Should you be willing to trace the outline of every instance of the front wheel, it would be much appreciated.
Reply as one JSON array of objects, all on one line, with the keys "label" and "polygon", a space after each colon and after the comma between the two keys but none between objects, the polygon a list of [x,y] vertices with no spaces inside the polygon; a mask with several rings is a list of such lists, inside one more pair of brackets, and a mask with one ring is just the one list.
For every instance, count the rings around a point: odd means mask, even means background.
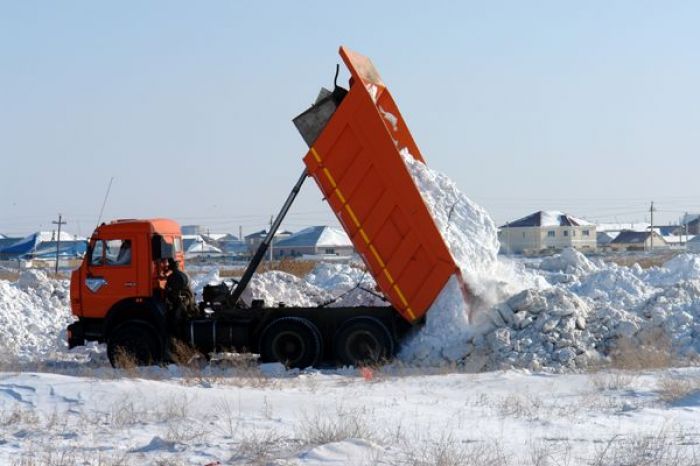
[{"label": "front wheel", "polygon": [[116,368],[128,367],[133,365],[142,366],[157,364],[162,361],[162,346],[159,339],[154,331],[144,322],[127,322],[120,325],[113,331],[108,339],[107,346],[107,352],[111,365]]}]

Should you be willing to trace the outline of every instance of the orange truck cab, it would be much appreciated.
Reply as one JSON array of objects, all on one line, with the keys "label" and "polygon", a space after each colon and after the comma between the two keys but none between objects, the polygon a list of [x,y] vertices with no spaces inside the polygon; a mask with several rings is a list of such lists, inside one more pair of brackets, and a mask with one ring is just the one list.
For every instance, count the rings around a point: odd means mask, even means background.
[{"label": "orange truck cab", "polygon": [[[322,89],[314,105],[292,120],[310,149],[305,155],[303,172],[240,280],[232,284],[205,285],[200,301],[195,303],[183,272],[184,260],[179,226],[171,220],[120,220],[99,226],[92,236],[86,258],[71,278],[71,307],[78,321],[68,328],[69,347],[81,345],[87,340],[106,342],[108,355],[113,365],[121,351],[132,354],[140,364],[169,360],[173,339],[205,353],[222,350],[259,352],[262,361],[280,361],[291,367],[307,367],[326,361],[348,365],[390,358],[405,332],[419,324],[451,276],[462,277],[400,153],[405,150],[420,161],[424,161],[393,98],[370,59],[341,46],[340,54],[351,73],[349,90],[335,85],[333,91]],[[244,303],[240,298],[306,177],[313,178],[386,298],[386,306],[332,307],[265,307],[261,300]]]},{"label": "orange truck cab", "polygon": [[69,343],[72,347],[86,339],[103,340],[112,330],[131,316],[137,315],[156,330],[162,325],[165,313],[162,300],[165,284],[164,261],[172,257],[184,268],[184,258],[181,230],[176,222],[166,219],[128,220],[115,221],[100,225],[91,237],[86,255],[80,267],[72,272],[70,290],[72,313],[80,319],[78,323],[71,325],[68,330]]}]

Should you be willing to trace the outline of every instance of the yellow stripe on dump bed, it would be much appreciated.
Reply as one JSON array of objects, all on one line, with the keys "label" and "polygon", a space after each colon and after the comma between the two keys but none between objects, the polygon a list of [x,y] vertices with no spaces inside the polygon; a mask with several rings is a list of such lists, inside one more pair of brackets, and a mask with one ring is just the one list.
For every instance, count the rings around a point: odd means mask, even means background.
[{"label": "yellow stripe on dump bed", "polygon": [[349,215],[369,249],[379,264],[383,272],[391,287],[395,290],[401,301],[405,305],[405,310],[411,319],[415,319],[415,315],[400,288],[391,275],[386,266],[385,262],[381,257],[361,225],[357,217],[343,194],[338,187],[336,182],[327,167],[323,166],[322,159],[314,147],[310,147],[310,151],[315,159],[322,167],[323,172],[333,189],[335,194]]}]

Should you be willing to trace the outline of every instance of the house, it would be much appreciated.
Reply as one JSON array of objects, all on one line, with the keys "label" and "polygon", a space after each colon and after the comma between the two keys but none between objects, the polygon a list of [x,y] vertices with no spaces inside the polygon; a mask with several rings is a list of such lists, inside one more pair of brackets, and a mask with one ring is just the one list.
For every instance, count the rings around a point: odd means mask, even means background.
[{"label": "house", "polygon": [[695,237],[694,235],[674,234],[670,235],[662,235],[665,242],[669,247],[677,249],[682,249],[686,248],[687,243]]},{"label": "house", "polygon": [[223,255],[222,250],[207,241],[200,235],[183,235],[182,238],[185,257],[189,259],[196,258],[204,258],[219,257]]},{"label": "house", "polygon": [[[261,242],[263,242],[267,235],[267,230],[260,230],[245,236],[245,243],[248,249],[249,254],[254,254]],[[274,235],[273,244],[292,235],[293,233],[287,230],[279,231]]]},{"label": "house", "polygon": [[596,236],[597,244],[597,248],[604,248],[608,246],[611,241],[612,243],[612,241],[616,235],[612,236],[609,232],[601,231],[597,231]]},{"label": "house", "polygon": [[700,214],[687,214],[683,219],[682,223],[686,228],[683,232],[692,235],[696,235],[700,234]]},{"label": "house", "polygon": [[231,234],[226,234],[216,240],[215,245],[220,249],[227,255],[232,256],[249,256],[250,254],[247,246],[245,241]]},{"label": "house", "polygon": [[568,247],[572,247],[581,250],[595,250],[597,246],[596,225],[582,219],[574,217],[559,211],[539,211],[530,215],[506,224],[500,227],[499,236],[502,251],[508,253],[534,253],[549,250],[560,250]]},{"label": "house", "polygon": [[623,231],[637,231],[641,232],[648,231],[651,225],[650,223],[646,222],[631,222],[627,223],[596,223],[596,231],[605,233],[614,239],[617,236]]},{"label": "house", "polygon": [[642,232],[638,231],[629,231],[622,231],[609,245],[610,248],[614,250],[641,251],[645,251],[653,249],[660,249],[669,247],[669,246],[661,235],[656,231],[646,231]]},{"label": "house", "polygon": [[354,248],[350,239],[344,231],[339,228],[327,226],[312,226],[299,231],[283,239],[274,242],[273,249],[274,257],[299,257],[305,255],[325,255],[348,256],[354,254]]}]

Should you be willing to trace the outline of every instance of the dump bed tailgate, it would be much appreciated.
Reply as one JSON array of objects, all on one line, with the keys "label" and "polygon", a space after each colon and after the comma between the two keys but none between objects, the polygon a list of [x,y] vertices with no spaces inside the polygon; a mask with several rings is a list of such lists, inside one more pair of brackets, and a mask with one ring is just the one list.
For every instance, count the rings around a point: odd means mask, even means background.
[{"label": "dump bed tailgate", "polygon": [[419,161],[423,159],[393,99],[370,60],[341,46],[340,53],[352,76],[350,89],[314,142],[304,159],[308,172],[315,180],[381,289],[393,305],[407,321],[413,322],[422,318],[452,275],[460,272],[399,152],[404,148]]}]

